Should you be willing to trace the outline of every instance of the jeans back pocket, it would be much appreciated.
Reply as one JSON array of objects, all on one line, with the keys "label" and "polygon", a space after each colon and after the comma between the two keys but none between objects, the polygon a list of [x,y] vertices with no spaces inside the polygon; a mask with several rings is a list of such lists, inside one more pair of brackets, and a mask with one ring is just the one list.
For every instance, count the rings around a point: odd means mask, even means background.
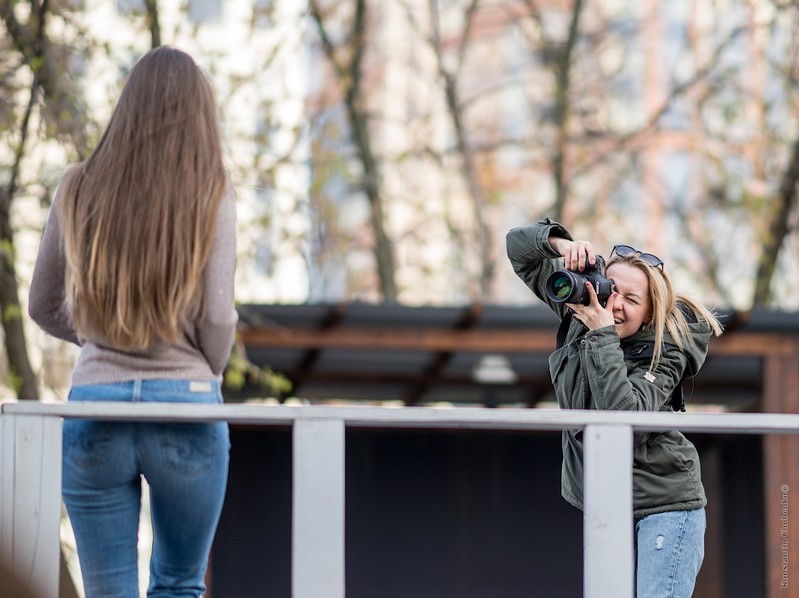
[{"label": "jeans back pocket", "polygon": [[225,423],[196,424],[192,423],[186,424],[164,423],[158,425],[158,439],[161,456],[165,467],[177,473],[184,475],[194,475],[209,470],[215,463],[221,433],[224,429]]}]

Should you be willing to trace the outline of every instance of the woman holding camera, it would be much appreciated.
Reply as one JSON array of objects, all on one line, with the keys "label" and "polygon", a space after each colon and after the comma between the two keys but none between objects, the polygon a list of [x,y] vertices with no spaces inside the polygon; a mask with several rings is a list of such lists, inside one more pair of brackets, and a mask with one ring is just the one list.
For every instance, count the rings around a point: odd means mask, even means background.
[{"label": "woman holding camera", "polygon": [[[546,288],[551,273],[563,269],[595,278],[600,260],[590,241],[574,240],[563,226],[547,218],[538,223],[513,229],[507,235],[507,252],[515,272],[539,298],[548,304],[562,321],[558,347],[548,360],[558,405],[566,409],[582,409],[671,411],[673,398],[681,398],[681,379],[696,375],[705,360],[710,336],[722,334],[722,326],[711,311],[674,290],[661,258],[625,245],[615,246],[604,274],[614,285],[599,297],[591,283],[585,283],[584,301],[570,303]],[[694,445],[677,430],[656,434],[636,432],[634,440],[633,493],[636,564],[636,593],[638,598],[665,597],[681,598],[691,596],[704,554],[705,511],[706,499],[700,476],[700,461]],[[583,458],[582,431],[563,430],[562,496],[573,506],[583,509]]]}]

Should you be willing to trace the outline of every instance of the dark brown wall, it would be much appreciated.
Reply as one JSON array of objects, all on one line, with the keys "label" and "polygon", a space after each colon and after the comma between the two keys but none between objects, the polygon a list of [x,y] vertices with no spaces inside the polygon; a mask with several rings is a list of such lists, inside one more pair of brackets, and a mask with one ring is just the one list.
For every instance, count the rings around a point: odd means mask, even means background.
[{"label": "dark brown wall", "polygon": [[[538,596],[578,597],[582,595],[582,514],[560,498],[560,435],[551,433],[355,429],[347,432],[346,533],[346,582],[348,598],[508,598]],[[290,597],[291,433],[287,428],[246,428],[232,426],[233,449],[228,494],[213,553],[211,582],[212,598]],[[702,436],[693,437],[700,451],[709,499],[707,553],[695,598],[756,598],[764,596],[762,468],[761,438],[748,436]]]}]

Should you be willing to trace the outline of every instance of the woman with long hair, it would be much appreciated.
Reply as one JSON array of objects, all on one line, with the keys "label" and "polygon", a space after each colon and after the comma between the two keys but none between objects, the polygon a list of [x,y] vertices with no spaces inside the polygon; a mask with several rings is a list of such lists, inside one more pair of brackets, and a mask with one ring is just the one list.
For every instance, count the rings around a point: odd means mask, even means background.
[{"label": "woman with long hair", "polygon": [[[539,298],[548,304],[562,320],[557,350],[549,357],[549,369],[560,408],[655,411],[681,409],[681,380],[696,375],[704,362],[710,337],[721,334],[722,327],[712,312],[688,296],[675,292],[662,259],[627,245],[615,245],[601,280],[595,277],[601,263],[590,241],[574,240],[566,229],[548,218],[537,223],[513,229],[507,235],[507,252],[515,272]],[[705,508],[707,502],[701,480],[699,456],[693,444],[678,430],[658,434],[636,433],[634,441],[633,478],[636,589],[638,598],[689,598],[704,556]],[[583,509],[583,456],[582,431],[563,430],[562,496],[578,509]],[[553,288],[553,272],[563,270],[591,275],[601,288],[599,295],[589,279],[584,289]],[[581,277],[564,275],[563,281],[579,282]]]},{"label": "woman with long hair", "polygon": [[[67,170],[58,187],[36,262],[30,293],[29,314],[46,332],[82,347],[73,373],[69,401],[221,403],[219,381],[232,346],[237,319],[233,294],[235,263],[235,203],[223,160],[216,100],[208,77],[185,52],[162,46],[144,55],[131,71],[110,120],[96,148],[86,160]],[[221,511],[228,476],[229,430],[225,422],[202,424],[140,423],[66,420],[63,429],[63,496],[75,534],[87,598],[138,597],[137,546],[142,475],[149,484],[154,538],[148,596],[202,596],[208,556]]]}]

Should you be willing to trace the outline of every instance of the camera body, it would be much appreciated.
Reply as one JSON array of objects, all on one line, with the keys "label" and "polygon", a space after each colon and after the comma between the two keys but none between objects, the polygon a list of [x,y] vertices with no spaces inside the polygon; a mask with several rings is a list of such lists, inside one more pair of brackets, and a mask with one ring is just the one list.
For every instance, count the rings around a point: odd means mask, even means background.
[{"label": "camera body", "polygon": [[615,287],[614,282],[604,276],[605,266],[604,258],[597,256],[595,265],[587,264],[584,272],[577,272],[564,269],[554,271],[548,277],[545,283],[545,290],[548,298],[552,301],[558,303],[570,303],[588,305],[590,301],[590,295],[585,285],[586,281],[592,285],[600,303],[604,308]]}]

